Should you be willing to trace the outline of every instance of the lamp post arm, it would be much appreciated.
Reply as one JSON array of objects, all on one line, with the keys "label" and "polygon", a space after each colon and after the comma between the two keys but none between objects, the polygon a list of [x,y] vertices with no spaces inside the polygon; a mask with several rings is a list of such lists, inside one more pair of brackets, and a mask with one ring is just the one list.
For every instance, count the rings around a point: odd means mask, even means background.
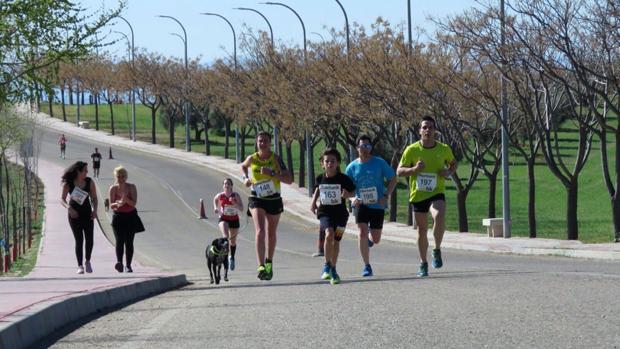
[{"label": "lamp post arm", "polygon": [[215,16],[216,16],[224,20],[229,26],[231,30],[233,35],[234,55],[234,61],[235,71],[237,68],[237,50],[236,33],[234,28],[230,21],[228,19],[221,15],[216,13],[201,13],[202,15]]}]

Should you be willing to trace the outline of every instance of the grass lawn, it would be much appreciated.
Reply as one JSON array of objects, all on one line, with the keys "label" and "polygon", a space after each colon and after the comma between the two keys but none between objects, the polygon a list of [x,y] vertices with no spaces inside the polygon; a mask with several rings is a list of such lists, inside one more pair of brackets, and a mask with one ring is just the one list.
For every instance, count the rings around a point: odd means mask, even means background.
[{"label": "grass lawn", "polygon": [[[579,179],[578,209],[579,237],[582,242],[613,242],[613,227],[609,195],[603,183],[600,155],[600,142],[595,136],[591,153]],[[566,191],[559,180],[551,173],[540,154],[536,168],[536,213],[538,238],[566,239]],[[512,151],[510,159],[510,179],[512,232],[513,236],[529,236],[527,216],[527,170],[523,159]],[[487,216],[488,189],[489,184],[486,178],[481,174],[468,195],[467,206],[469,228],[470,232],[485,232],[481,220]],[[131,106],[127,104],[114,105],[116,134],[128,137],[131,123]],[[136,105],[137,135],[139,140],[150,141],[150,110],[142,105]],[[574,165],[573,157],[576,152],[576,133],[564,131],[560,133],[562,152],[568,168],[572,169]],[[452,182],[448,182],[446,192],[448,207],[447,229],[453,231],[458,230],[456,200],[456,191]],[[210,135],[212,156],[224,156],[224,137]],[[108,106],[104,105],[100,107],[100,130],[110,133],[110,119]],[[81,106],[81,120],[88,120],[94,129],[94,105]],[[175,134],[175,147],[185,149],[184,134],[184,126],[178,124]],[[408,198],[405,179],[399,177],[398,203],[405,203]],[[496,211],[499,217],[502,212],[502,188],[500,171],[497,184]],[[158,121],[157,132],[157,142],[168,146],[168,133]],[[299,144],[293,142],[293,163],[297,170],[299,166]],[[406,205],[400,204],[398,210],[398,221],[405,223],[407,218]],[[204,153],[204,141],[192,141],[192,151]],[[75,122],[76,106],[66,106],[68,121]],[[315,149],[315,172],[320,171],[318,156],[324,147],[318,145]],[[460,163],[458,172],[460,176],[468,175],[468,163]],[[246,154],[253,150],[253,137],[246,139]],[[608,144],[608,155],[611,160],[615,153],[614,144]],[[62,118],[61,108],[58,104],[54,108],[55,117]],[[235,158],[234,139],[230,139],[233,144],[229,150],[229,158]],[[340,164],[343,171],[346,164]],[[47,107],[43,106],[43,111],[47,111]]]},{"label": "grass lawn", "polygon": [[[13,276],[24,276],[31,272],[35,265],[37,260],[38,252],[41,239],[42,223],[44,211],[44,190],[42,182],[39,183],[41,191],[36,209],[37,209],[36,219],[32,223],[32,243],[30,248],[26,248],[25,254],[18,257],[14,263],[13,261],[7,274],[0,274],[0,276],[10,277]],[[13,172],[12,176],[15,174],[16,168],[10,166],[9,173]],[[12,234],[10,238],[10,244],[14,243]],[[24,171],[21,167],[17,170]]]}]

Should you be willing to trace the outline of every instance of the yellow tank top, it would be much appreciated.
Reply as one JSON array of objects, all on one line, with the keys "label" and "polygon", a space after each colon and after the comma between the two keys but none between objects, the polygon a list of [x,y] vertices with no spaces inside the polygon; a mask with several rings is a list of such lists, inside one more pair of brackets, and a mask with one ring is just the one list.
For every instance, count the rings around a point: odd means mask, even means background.
[{"label": "yellow tank top", "polygon": [[262,167],[268,167],[272,169],[279,174],[281,171],[280,167],[277,163],[274,152],[265,160],[261,160],[257,152],[252,155],[252,160],[250,168],[252,173],[252,177],[251,179],[253,192],[254,190],[260,198],[261,190],[257,187],[265,184],[269,185],[269,182],[272,182],[275,191],[279,196],[280,190],[280,181],[271,176],[265,175],[260,172]]}]

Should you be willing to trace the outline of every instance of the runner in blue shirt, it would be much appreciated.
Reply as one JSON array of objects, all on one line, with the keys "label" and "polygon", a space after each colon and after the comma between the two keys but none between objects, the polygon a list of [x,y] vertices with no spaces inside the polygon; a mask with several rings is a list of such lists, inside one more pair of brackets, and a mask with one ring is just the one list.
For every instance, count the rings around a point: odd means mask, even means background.
[{"label": "runner in blue shirt", "polygon": [[[354,212],[359,231],[359,238],[358,242],[360,251],[364,264],[362,276],[372,276],[373,272],[369,260],[369,247],[380,242],[387,199],[394,189],[397,183],[395,172],[384,159],[372,155],[372,146],[370,137],[366,135],[360,135],[356,142],[359,157],[348,165],[345,172],[353,181],[355,185],[355,197],[351,199]],[[385,181],[389,182],[386,189]]]}]

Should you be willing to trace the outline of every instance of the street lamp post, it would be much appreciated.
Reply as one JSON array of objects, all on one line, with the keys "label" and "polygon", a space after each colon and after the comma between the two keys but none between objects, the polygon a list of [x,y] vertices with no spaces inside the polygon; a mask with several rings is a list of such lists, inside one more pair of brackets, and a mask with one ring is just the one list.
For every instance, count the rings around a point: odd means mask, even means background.
[{"label": "street lamp post", "polygon": [[[343,13],[345,21],[346,42],[346,46],[347,62],[350,62],[350,31],[349,27],[348,16],[345,9],[339,0],[335,0],[341,9]],[[351,161],[355,158],[355,146],[351,145],[349,145],[349,155]]]},{"label": "street lamp post", "polygon": [[410,52],[411,54],[412,48],[412,28],[411,9],[411,0],[407,0],[408,21],[408,52]]},{"label": "street lamp post", "polygon": [[[135,90],[133,84],[132,85],[130,97],[132,106],[132,123],[131,138],[135,143],[136,139],[136,111],[135,94]],[[133,28],[127,19],[119,15],[118,18],[124,21],[130,28],[131,38],[130,57],[132,69],[134,68],[135,58],[134,34]]]},{"label": "street lamp post", "polygon": [[[132,125],[130,133],[130,137],[134,142],[135,140],[135,104],[132,103]],[[127,35],[125,33],[118,31],[112,31],[115,33],[122,35],[127,42],[129,59],[131,60],[132,56],[132,49],[131,42]],[[133,88],[131,91],[130,98],[130,102],[133,102],[134,98],[133,92]]]},{"label": "street lamp post", "polygon": [[[220,18],[224,20],[229,26],[232,32],[233,36],[233,48],[234,70],[236,74],[237,68],[237,52],[236,33],[234,27],[229,20],[225,17],[219,14],[215,13],[200,13],[203,15],[211,16],[215,16]],[[237,121],[235,131],[235,140],[236,160],[237,164],[241,162],[240,151],[239,128],[238,122]]]},{"label": "street lamp post", "polygon": [[[501,91],[502,113],[502,127],[501,142],[502,164],[503,204],[503,234],[504,238],[510,238],[511,236],[510,198],[509,183],[509,158],[508,146],[509,142],[508,125],[509,119],[508,115],[507,86],[505,75],[502,72],[501,79]],[[501,40],[501,46],[505,46],[505,5],[504,0],[500,0]],[[505,68],[505,59],[502,59],[502,68]]]},{"label": "street lamp post", "polygon": [[[313,195],[313,185],[311,184],[314,177],[313,154],[311,143],[311,134],[305,129],[304,135],[306,150],[307,163],[308,175],[308,195],[311,196]],[[286,8],[295,14],[299,21],[302,27],[303,37],[303,60],[305,66],[307,59],[307,45],[306,30],[305,25],[301,17],[294,9],[287,5],[279,2],[266,2],[263,4],[281,6]]]},{"label": "street lamp post", "polygon": [[[171,16],[165,15],[158,15],[157,17],[173,19],[172,20],[179,24],[183,32],[183,37],[177,34],[182,40],[184,44],[184,59],[186,75],[186,81],[188,78],[188,68],[187,45],[187,34],[185,29],[181,22],[175,18]],[[186,151],[190,152],[191,150],[189,118],[189,107],[186,99],[184,102],[184,108],[185,130]]]},{"label": "street lamp post", "polygon": [[347,59],[350,59],[350,32],[348,18],[347,14],[343,6],[339,0],[335,0],[341,9],[343,13],[345,20],[346,41],[346,47]]},{"label": "street lamp post", "polygon": [[[240,10],[251,11],[258,14],[264,19],[268,26],[270,31],[270,35],[271,45],[272,50],[275,50],[274,41],[274,39],[272,27],[269,21],[265,15],[256,9],[244,7],[238,7],[233,9]],[[280,155],[280,148],[279,135],[279,131],[277,126],[274,126],[273,131],[274,129],[274,144],[275,152],[279,157]]]}]

